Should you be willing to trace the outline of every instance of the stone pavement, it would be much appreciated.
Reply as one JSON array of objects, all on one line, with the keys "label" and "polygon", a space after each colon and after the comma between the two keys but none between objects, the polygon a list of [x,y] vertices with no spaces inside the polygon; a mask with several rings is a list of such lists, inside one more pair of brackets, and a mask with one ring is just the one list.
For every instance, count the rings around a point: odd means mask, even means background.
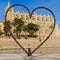
[{"label": "stone pavement", "polygon": [[60,60],[60,54],[49,54],[41,55],[35,54],[29,57],[25,56],[27,55],[21,54],[23,55],[19,54],[0,54],[0,60]]}]

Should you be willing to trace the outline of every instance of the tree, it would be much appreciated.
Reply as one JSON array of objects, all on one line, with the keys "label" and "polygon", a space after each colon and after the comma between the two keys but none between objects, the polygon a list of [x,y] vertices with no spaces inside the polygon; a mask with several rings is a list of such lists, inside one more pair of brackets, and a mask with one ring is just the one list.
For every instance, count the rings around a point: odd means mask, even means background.
[{"label": "tree", "polygon": [[23,27],[23,31],[25,32],[25,36],[24,36],[26,40],[28,37],[27,33],[28,31],[27,25],[25,25]]},{"label": "tree", "polygon": [[24,23],[23,20],[20,18],[21,19],[15,18],[12,23],[13,27],[14,25],[15,27],[20,25],[21,27]]},{"label": "tree", "polygon": [[16,35],[18,38],[22,35],[19,34],[23,31],[23,27],[24,23],[22,19],[15,18],[13,21],[13,25],[15,28]]},{"label": "tree", "polygon": [[27,30],[30,36],[32,37],[34,33],[38,31],[39,29],[39,25],[31,23],[30,22],[27,26]]},{"label": "tree", "polygon": [[0,29],[0,37],[3,33]]},{"label": "tree", "polygon": [[11,30],[11,23],[8,19],[8,21],[5,21],[4,24],[4,30],[5,36],[8,36],[9,34],[9,30]]}]

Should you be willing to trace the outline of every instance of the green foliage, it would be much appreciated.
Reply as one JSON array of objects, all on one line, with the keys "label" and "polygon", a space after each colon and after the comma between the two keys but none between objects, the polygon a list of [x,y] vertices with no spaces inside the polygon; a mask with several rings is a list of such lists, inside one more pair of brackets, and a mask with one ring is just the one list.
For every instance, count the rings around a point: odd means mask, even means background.
[{"label": "green foliage", "polygon": [[13,21],[13,25],[15,28],[15,32],[18,38],[20,35],[17,34],[22,32],[20,31],[23,31],[23,27],[24,23],[22,19],[15,18]]},{"label": "green foliage", "polygon": [[[9,33],[9,29],[10,31],[12,26],[16,28],[13,30],[13,33],[16,33],[17,38],[18,37],[22,36],[20,34],[23,30],[25,33],[30,33],[28,34],[32,37],[36,31],[37,32],[39,29],[39,25],[32,23],[28,23],[26,26],[23,20],[21,19],[15,18],[12,23],[11,25],[11,22],[9,20],[4,22],[4,31],[7,37]],[[28,36],[27,35],[27,34],[25,36],[26,40]]]},{"label": "green foliage", "polygon": [[39,30],[39,26],[37,24],[29,23],[27,26],[27,30],[30,35],[33,36],[34,32],[38,31]]},{"label": "green foliage", "polygon": [[14,28],[13,33],[16,33],[16,29],[15,30]]},{"label": "green foliage", "polygon": [[[16,33],[17,37],[21,35],[19,35],[23,30],[25,33],[29,33],[30,36],[34,36],[32,35],[39,30],[39,25],[31,23],[29,23],[26,25],[25,25],[23,20],[21,19],[15,18],[13,21],[13,25],[15,28],[14,33]],[[27,35],[24,37],[27,38]],[[19,33],[19,34],[18,35],[18,33]]]},{"label": "green foliage", "polygon": [[28,29],[27,25],[23,25],[23,31],[26,32],[28,31]]},{"label": "green foliage", "polygon": [[0,29],[0,37],[3,33]]},{"label": "green foliage", "polygon": [[23,26],[23,30],[25,33],[25,37],[24,35],[25,39],[28,39],[28,35],[26,34],[28,31],[27,25],[25,25]]},{"label": "green foliage", "polygon": [[5,21],[4,24],[4,31],[6,36],[8,36],[9,31],[11,28],[11,22],[9,21]]},{"label": "green foliage", "polygon": [[18,27],[16,26],[20,26],[21,27],[24,23],[22,20],[22,19],[15,18],[13,21],[13,26]]}]

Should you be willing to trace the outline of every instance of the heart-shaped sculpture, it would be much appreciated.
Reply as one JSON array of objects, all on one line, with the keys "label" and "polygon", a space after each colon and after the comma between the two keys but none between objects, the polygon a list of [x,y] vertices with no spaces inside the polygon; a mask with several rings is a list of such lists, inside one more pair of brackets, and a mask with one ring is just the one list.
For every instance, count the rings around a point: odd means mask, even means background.
[{"label": "heart-shaped sculpture", "polygon": [[[29,15],[30,19],[31,18],[34,12],[35,11],[39,9],[44,9],[50,12],[54,18],[54,22],[53,28],[46,38],[36,47],[33,51],[29,52],[25,50],[25,49],[17,40],[13,35],[13,33],[9,30],[10,33],[13,38],[18,45],[29,55],[27,56],[30,56],[40,47],[45,43],[52,34],[54,30],[56,21],[55,20],[56,20],[54,15],[52,11],[49,9],[45,7],[38,7],[33,10],[31,14],[29,10],[25,5],[19,4],[15,4],[11,6],[7,9],[5,16],[5,21],[6,23],[7,12],[8,14],[9,9],[13,8],[11,7],[19,6],[23,7],[28,11]],[[5,22],[5,26],[7,26],[7,22],[6,24]],[[7,27],[5,28],[9,29]]]}]

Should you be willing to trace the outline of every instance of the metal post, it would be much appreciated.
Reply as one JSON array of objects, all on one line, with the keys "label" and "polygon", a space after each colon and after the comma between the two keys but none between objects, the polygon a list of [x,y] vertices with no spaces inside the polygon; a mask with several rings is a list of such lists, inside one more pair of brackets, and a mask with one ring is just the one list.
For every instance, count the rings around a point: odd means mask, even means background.
[{"label": "metal post", "polygon": [[31,56],[32,55],[31,52],[31,48],[28,48],[28,55],[26,56]]}]

